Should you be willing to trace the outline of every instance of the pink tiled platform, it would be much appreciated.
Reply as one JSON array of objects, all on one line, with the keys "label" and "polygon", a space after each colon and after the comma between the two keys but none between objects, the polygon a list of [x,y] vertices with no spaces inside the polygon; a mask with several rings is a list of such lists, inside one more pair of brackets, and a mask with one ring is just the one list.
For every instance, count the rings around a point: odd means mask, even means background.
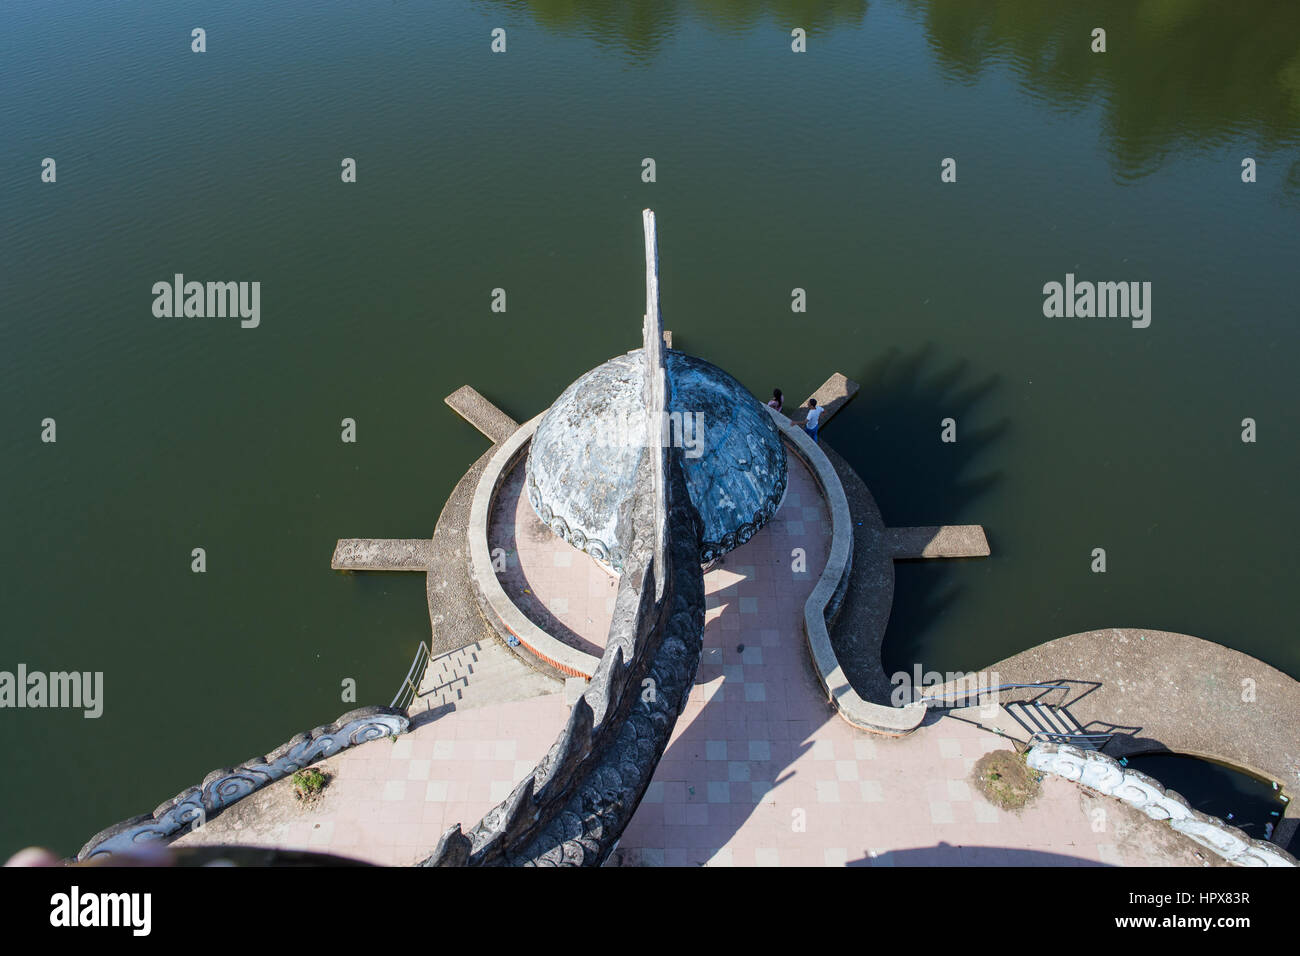
[{"label": "pink tiled platform", "polygon": [[[177,842],[272,845],[284,848],[314,850],[386,865],[411,865],[430,855],[443,831],[459,821],[466,831],[513,789],[545,754],[569,715],[563,694],[557,693],[521,701],[451,712],[395,740],[384,738],[348,750],[319,764],[332,776],[317,807],[293,811],[289,817],[259,813],[250,825],[234,829],[224,813],[205,828]],[[288,780],[275,785],[284,794]],[[257,803],[256,794],[242,803]]]},{"label": "pink tiled platform", "polygon": [[[1056,778],[1045,779],[1041,796],[1026,810],[1013,814],[994,808],[969,786],[970,771],[978,757],[1001,746],[1003,742],[971,725],[946,719],[903,739],[880,738],[855,731],[837,717],[822,720],[778,719],[769,705],[726,707],[728,683],[724,678],[721,716],[716,701],[691,704],[646,796],[619,845],[630,861],[648,865],[1064,865],[1115,862],[1114,835],[1093,832],[1074,786]],[[746,673],[745,684],[759,677],[776,679],[786,668],[776,661]]]},{"label": "pink tiled platform", "polygon": [[497,574],[504,591],[526,616],[550,635],[585,652],[599,657],[603,653],[616,599],[618,579],[588,555],[566,543],[543,524],[530,505],[524,490],[524,468],[522,463],[513,470],[498,492],[488,531],[490,551],[504,550],[505,569]]},{"label": "pink tiled platform", "polygon": [[[1037,802],[1015,816],[990,806],[967,782],[977,757],[1004,744],[974,726],[947,717],[902,739],[857,732],[832,712],[812,673],[802,628],[802,607],[826,561],[830,536],[828,512],[810,473],[792,455],[787,496],[775,519],[748,543],[713,566],[705,576],[707,603],[704,650],[696,685],[647,793],[619,844],[621,861],[651,865],[901,865],[1090,864],[1119,861],[1113,834],[1093,832],[1074,786],[1049,777]],[[453,712],[421,726],[395,743],[374,741],[326,762],[335,774],[319,807],[234,835],[210,826],[224,840],[326,850],[379,863],[409,865],[429,854],[441,833],[456,821],[469,828],[543,757],[568,715],[563,693]],[[506,576],[520,592],[534,594],[580,641],[603,645],[617,582],[589,558],[560,543],[534,516],[516,484],[507,486],[493,522],[493,547],[511,547]]]},{"label": "pink tiled platform", "polygon": [[[1071,784],[1048,779],[1038,803],[1017,816],[992,808],[967,782],[976,758],[1003,745],[997,738],[966,723],[945,719],[906,738],[888,738],[857,731],[833,713],[813,675],[802,626],[803,605],[826,561],[830,537],[829,513],[809,472],[792,457],[788,496],[773,523],[706,576],[708,599],[703,657],[694,691],[646,796],[619,844],[628,860],[653,865],[901,865],[1098,862],[1114,854],[1104,834],[1093,834]],[[792,571],[796,548],[803,549],[808,573]]]}]

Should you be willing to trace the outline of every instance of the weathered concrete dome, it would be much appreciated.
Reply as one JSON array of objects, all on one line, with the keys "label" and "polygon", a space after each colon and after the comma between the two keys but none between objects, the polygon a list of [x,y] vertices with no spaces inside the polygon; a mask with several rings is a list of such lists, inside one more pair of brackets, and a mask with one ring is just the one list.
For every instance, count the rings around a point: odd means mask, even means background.
[{"label": "weathered concrete dome", "polygon": [[[618,526],[619,507],[632,489],[646,431],[646,413],[642,396],[643,366],[641,349],[605,362],[570,385],[545,414],[532,441],[527,462],[527,491],[530,503],[544,523],[567,542],[621,571],[627,545]],[[747,542],[777,511],[787,486],[786,452],[769,412],[734,378],[709,362],[680,352],[666,352],[669,442],[680,449],[689,492],[703,522],[702,562],[709,561]]]}]

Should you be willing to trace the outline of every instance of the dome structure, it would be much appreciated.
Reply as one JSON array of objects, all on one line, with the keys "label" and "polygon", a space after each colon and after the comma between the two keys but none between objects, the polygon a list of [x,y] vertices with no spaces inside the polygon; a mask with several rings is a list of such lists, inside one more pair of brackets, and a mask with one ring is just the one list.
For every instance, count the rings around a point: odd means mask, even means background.
[{"label": "dome structure", "polygon": [[[601,364],[570,385],[542,418],[531,443],[526,468],[528,500],[542,521],[567,542],[621,572],[628,544],[619,525],[619,507],[634,488],[637,466],[646,441],[647,410],[643,397],[644,364],[641,348]],[[678,448],[691,499],[703,523],[700,562],[705,563],[745,543],[775,514],[784,496],[787,479],[786,451],[768,410],[728,373],[704,360],[676,351],[666,351],[667,411],[662,427],[665,441]]]}]

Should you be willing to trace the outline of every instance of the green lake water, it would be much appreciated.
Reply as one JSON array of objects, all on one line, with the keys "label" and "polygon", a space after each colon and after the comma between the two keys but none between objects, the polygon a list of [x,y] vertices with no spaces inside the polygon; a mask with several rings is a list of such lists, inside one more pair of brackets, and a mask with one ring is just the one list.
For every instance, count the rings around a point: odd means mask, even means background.
[{"label": "green lake water", "polygon": [[[1300,678],[1296,622],[1296,374],[1300,221],[1300,5],[1116,0],[1083,4],[951,0],[502,2],[55,4],[10,0],[0,12],[0,566],[0,669],[103,671],[105,712],[0,710],[0,855],[32,842],[70,853],[96,831],[345,711],[340,682],[355,679],[359,704],[389,702],[429,624],[421,575],[336,575],[328,566],[336,538],[427,536],[450,489],[486,445],[441,399],[468,382],[520,421],[537,413],[584,371],[638,344],[644,292],[640,209],[658,212],[664,320],[680,347],[723,366],[759,396],[779,385],[796,402],[836,370],[863,384],[857,400],[823,434],[866,478],[889,524],[982,523],[991,559],[902,565],[884,656],[891,669],[972,670],[1054,637],[1111,625],[1186,631],[1234,647]],[[261,320],[155,318],[151,286],[174,276],[261,282]],[[1070,274],[1089,281],[1150,281],[1152,322],[1044,317],[1042,285]],[[357,159],[358,182],[340,182],[342,158]],[[791,52],[791,28],[807,29],[807,53]],[[943,418],[957,420],[958,442],[939,442]],[[943,158],[957,159],[957,183],[939,181]],[[1089,50],[1095,26],[1107,28],[1107,53]],[[341,419],[357,421],[358,442],[340,442]],[[192,28],[206,29],[207,53],[190,52]],[[507,53],[490,52],[493,28],[507,30]],[[57,182],[41,183],[42,158],[57,160]],[[206,549],[207,573],[190,572],[193,548]],[[1242,183],[1242,158],[1256,159],[1258,182]],[[806,289],[808,312],[791,313],[793,288]],[[1092,549],[1106,549],[1107,573],[1091,573]],[[57,443],[41,442],[42,419],[56,419]],[[507,313],[489,311],[496,287],[508,292]],[[1240,441],[1245,417],[1257,421],[1258,441]],[[655,159],[657,182],[641,182],[643,158]]]}]

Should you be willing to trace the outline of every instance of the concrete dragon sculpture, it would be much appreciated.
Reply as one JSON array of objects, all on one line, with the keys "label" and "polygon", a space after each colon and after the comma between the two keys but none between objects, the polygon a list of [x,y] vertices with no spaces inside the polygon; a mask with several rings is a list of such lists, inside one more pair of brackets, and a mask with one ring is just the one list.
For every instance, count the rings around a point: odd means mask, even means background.
[{"label": "concrete dragon sculpture", "polygon": [[541,865],[599,866],[609,856],[647,788],[687,699],[700,661],[704,620],[704,584],[700,564],[701,522],[686,487],[680,449],[667,447],[661,426],[668,418],[662,323],[658,306],[657,252],[653,212],[644,211],[647,258],[647,310],[643,327],[644,392],[648,427],[633,492],[619,507],[620,539],[632,542],[624,563],[605,652],[588,688],[572,709],[566,725],[548,753],[511,794],[465,834],[458,824],[446,832],[422,866]]}]

